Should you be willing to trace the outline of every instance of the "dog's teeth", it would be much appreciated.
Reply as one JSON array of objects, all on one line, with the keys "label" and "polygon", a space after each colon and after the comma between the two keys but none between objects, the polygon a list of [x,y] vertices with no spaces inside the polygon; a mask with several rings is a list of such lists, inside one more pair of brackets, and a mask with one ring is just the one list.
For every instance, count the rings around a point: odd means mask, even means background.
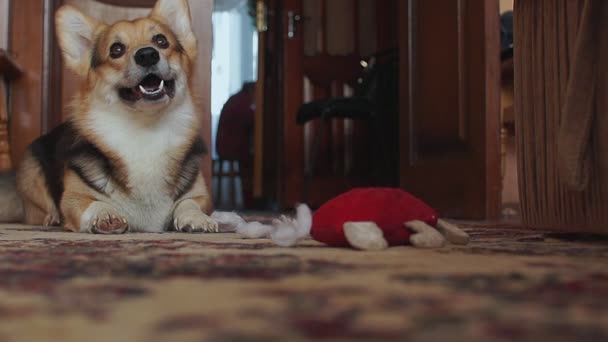
[{"label": "dog's teeth", "polygon": [[139,85],[139,88],[142,93],[146,95],[155,95],[160,93],[164,88],[164,80],[161,80],[160,87],[152,91],[147,90],[146,88],[141,85]]}]

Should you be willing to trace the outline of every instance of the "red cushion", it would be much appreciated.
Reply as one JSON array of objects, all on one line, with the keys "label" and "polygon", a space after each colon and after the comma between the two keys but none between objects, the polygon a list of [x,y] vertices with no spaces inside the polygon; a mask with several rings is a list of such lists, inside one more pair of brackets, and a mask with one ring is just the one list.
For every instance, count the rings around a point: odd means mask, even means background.
[{"label": "red cushion", "polygon": [[345,222],[371,221],[376,223],[383,231],[385,238],[390,245],[403,245],[409,243],[410,232],[403,224],[410,221],[419,220],[433,226],[436,225],[438,216],[436,211],[414,196],[400,189],[386,188],[358,188],[340,195],[321,206],[313,215],[313,222],[311,230],[311,234],[314,239],[332,246],[350,246],[344,235],[343,226]]}]

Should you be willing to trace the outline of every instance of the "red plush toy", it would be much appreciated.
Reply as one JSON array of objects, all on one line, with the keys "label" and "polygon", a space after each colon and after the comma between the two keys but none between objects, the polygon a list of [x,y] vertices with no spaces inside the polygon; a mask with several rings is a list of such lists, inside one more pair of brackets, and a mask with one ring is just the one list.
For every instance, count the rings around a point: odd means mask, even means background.
[{"label": "red plush toy", "polygon": [[316,240],[332,246],[341,247],[353,247],[365,250],[376,250],[385,248],[391,245],[400,245],[411,244],[418,247],[441,247],[447,240],[456,244],[467,244],[469,239],[467,234],[455,226],[438,218],[436,211],[412,195],[399,189],[385,188],[362,188],[347,192],[327,202],[314,213],[304,204],[297,206],[296,216],[292,218],[284,216],[273,221],[272,225],[256,222],[246,221],[235,213],[216,212],[211,216],[219,223],[221,231],[226,232],[234,231],[246,238],[257,238],[270,237],[276,245],[285,247],[294,246],[299,240],[308,238],[309,234]]},{"label": "red plush toy", "polygon": [[312,219],[311,235],[316,240],[330,245],[341,247],[350,246],[362,249],[381,249],[389,246],[410,244],[420,247],[438,247],[443,245],[446,239],[452,243],[459,244],[467,244],[469,239],[467,234],[455,226],[439,219],[436,211],[419,199],[408,193],[399,189],[387,188],[359,188],[342,194],[327,202],[314,212]]}]

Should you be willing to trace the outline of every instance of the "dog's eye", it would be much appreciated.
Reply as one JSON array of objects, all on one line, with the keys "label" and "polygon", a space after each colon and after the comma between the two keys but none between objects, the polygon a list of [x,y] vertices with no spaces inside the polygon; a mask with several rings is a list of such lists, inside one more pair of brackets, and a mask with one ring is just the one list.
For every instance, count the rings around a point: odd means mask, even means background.
[{"label": "dog's eye", "polygon": [[164,49],[168,48],[170,44],[165,36],[161,34],[160,34],[153,36],[153,43],[157,45],[160,48]]},{"label": "dog's eye", "polygon": [[110,57],[112,57],[114,59],[121,58],[119,57],[123,56],[126,50],[125,44],[119,43],[118,42],[113,44],[112,45],[110,48]]}]

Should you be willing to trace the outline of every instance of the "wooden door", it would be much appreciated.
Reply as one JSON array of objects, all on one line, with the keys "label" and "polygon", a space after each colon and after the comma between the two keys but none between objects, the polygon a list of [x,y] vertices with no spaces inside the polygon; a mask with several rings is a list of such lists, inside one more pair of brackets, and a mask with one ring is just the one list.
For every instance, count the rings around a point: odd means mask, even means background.
[{"label": "wooden door", "polygon": [[[400,93],[399,116],[399,185],[434,206],[445,216],[480,219],[497,217],[500,197],[499,106],[499,0],[409,0],[397,1],[392,11],[388,1],[312,0],[285,0],[281,11],[282,23],[283,59],[281,63],[282,104],[281,122],[283,142],[281,152],[280,203],[287,207],[305,199],[305,191],[309,194],[307,202],[314,206],[351,187],[374,184],[366,173],[366,127],[350,120],[334,120],[324,136],[318,137],[319,123],[307,124],[304,128],[295,124],[295,116],[302,103],[315,99],[349,94],[349,87],[331,82],[330,86],[314,78],[310,71],[324,64],[329,75],[328,63],[340,70],[356,67],[356,62],[366,55],[380,50],[382,38],[392,31],[398,36]],[[304,171],[310,165],[311,143],[320,138],[322,154],[317,161],[317,173],[311,184],[304,188]],[[369,12],[390,14],[379,23],[371,23]],[[397,16],[398,25],[391,27],[390,13]],[[375,35],[375,39],[367,40],[361,37],[362,33]],[[293,18],[298,15],[301,20],[293,25]],[[295,33],[290,35],[290,27],[295,27]]]},{"label": "wooden door", "polygon": [[498,0],[405,0],[399,2],[400,26],[400,108],[401,186],[436,207],[445,216],[480,219],[497,217],[500,197],[499,122],[499,11]]},{"label": "wooden door", "polygon": [[[356,81],[363,71],[362,61],[377,52],[381,45],[386,44],[387,39],[378,39],[378,27],[382,26],[377,19],[380,6],[397,3],[391,0],[381,2],[370,0],[285,0],[281,9],[283,54],[282,67],[282,86],[283,100],[282,127],[281,172],[280,201],[283,206],[290,206],[299,201],[304,201],[314,207],[351,188],[359,186],[372,185],[369,143],[369,131],[365,122],[347,119],[332,119],[326,123],[316,119],[301,126],[296,124],[296,115],[301,105],[311,101],[352,95]],[[396,22],[395,12],[386,22]],[[313,175],[309,181],[305,181],[307,171]],[[386,36],[397,36],[394,30]],[[315,152],[315,142],[318,146]]]}]

